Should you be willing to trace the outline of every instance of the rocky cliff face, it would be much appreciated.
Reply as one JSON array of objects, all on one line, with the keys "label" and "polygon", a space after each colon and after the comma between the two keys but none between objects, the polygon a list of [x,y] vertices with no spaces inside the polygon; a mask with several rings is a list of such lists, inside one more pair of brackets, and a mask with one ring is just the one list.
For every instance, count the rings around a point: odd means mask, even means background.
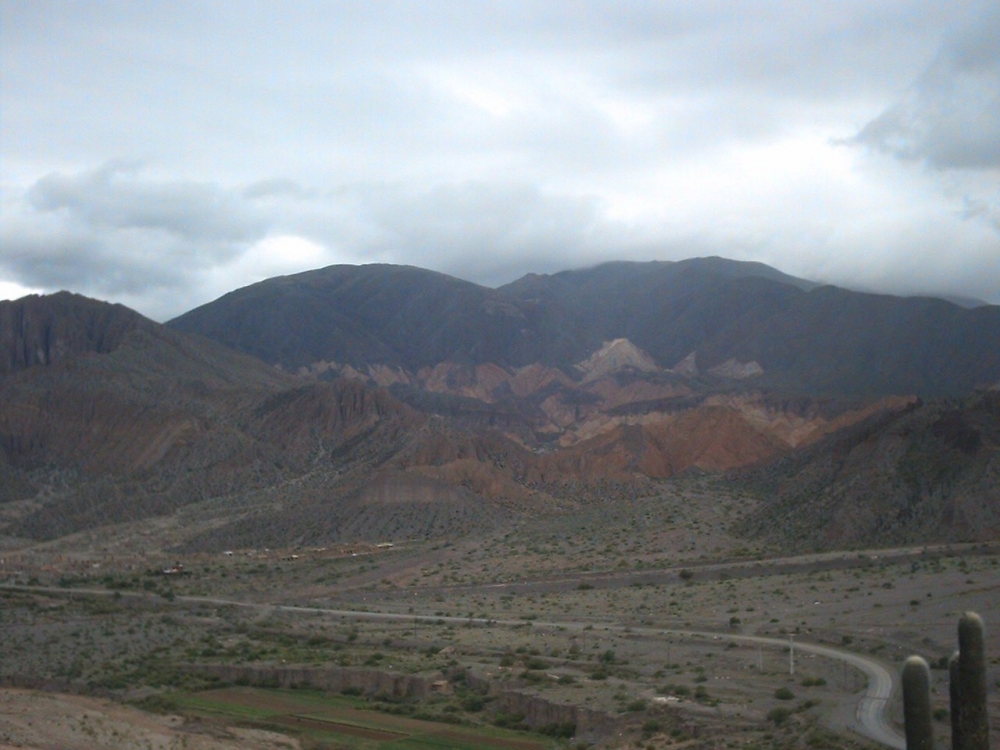
[{"label": "rocky cliff face", "polygon": [[155,323],[120,305],[110,305],[66,292],[44,297],[33,295],[14,301],[0,301],[0,375],[34,366],[62,363],[83,353],[107,353],[115,350],[130,332],[137,330],[149,331],[156,327]]}]

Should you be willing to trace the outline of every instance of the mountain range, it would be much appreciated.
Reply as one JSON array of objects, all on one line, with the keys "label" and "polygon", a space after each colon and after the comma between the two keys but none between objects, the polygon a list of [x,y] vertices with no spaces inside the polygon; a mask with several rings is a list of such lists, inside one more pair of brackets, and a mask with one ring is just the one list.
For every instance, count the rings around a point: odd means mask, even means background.
[{"label": "mountain range", "polygon": [[1000,306],[969,309],[935,298],[904,298],[853,292],[789,277],[762,264],[705,258],[677,262],[613,263],[546,276],[530,275],[495,290],[422,269],[396,266],[340,266],[268,280],[235,291],[168,322],[168,327],[205,336],[293,371],[339,372],[348,366],[377,380],[378,368],[395,368],[409,375],[445,362],[467,365],[490,364],[513,370],[537,363],[569,372],[609,341],[626,339],[648,355],[658,368],[691,374],[754,377],[756,386],[812,395],[863,396],[914,393],[929,397],[961,394],[1000,381]]},{"label": "mountain range", "polygon": [[[887,533],[894,541],[975,539],[997,531],[1000,501],[988,488],[998,472],[996,385],[1000,380],[1000,307],[966,309],[942,300],[861,294],[792,278],[766,266],[710,258],[671,263],[615,263],[547,276],[530,275],[496,290],[409,266],[339,266],[255,283],[160,326],[125,308],[65,293],[0,303],[0,532],[9,544],[56,538],[100,526],[169,518],[176,549],[213,549],[346,540],[444,536],[484,532],[528,515],[562,512],[590,501],[655,491],[656,482],[690,471],[732,472],[733,481],[769,499],[743,523],[742,534],[773,539],[778,516],[814,546],[849,546]],[[871,493],[856,491],[861,476]]]}]

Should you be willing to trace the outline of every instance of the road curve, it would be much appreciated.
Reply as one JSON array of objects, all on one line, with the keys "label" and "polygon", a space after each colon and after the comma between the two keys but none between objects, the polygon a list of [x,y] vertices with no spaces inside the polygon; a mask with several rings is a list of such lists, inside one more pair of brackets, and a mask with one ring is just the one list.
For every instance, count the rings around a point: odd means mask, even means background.
[{"label": "road curve", "polygon": [[[845,662],[863,672],[867,678],[867,688],[856,709],[856,725],[854,731],[876,742],[896,750],[905,750],[905,738],[894,730],[888,722],[886,715],[888,701],[892,694],[894,683],[893,674],[877,661],[849,651],[816,644],[795,642],[797,650]],[[278,610],[325,614],[359,619],[416,621],[423,622],[502,626],[531,624],[535,627],[557,628],[580,630],[592,623],[512,620],[357,611],[295,606],[273,605]],[[696,638],[718,638],[737,642],[759,644],[782,648],[788,644],[785,639],[704,631],[691,631],[606,624],[600,626],[607,630],[649,636],[670,636]],[[247,605],[243,603],[211,599],[203,599],[206,603]]]},{"label": "road curve", "polygon": [[[538,627],[582,630],[589,625],[600,627],[604,630],[651,637],[662,636],[673,636],[681,638],[712,638],[783,648],[788,644],[785,639],[718,632],[666,629],[595,623],[512,620],[395,613],[248,602],[211,597],[191,596],[177,596],[173,603],[201,604],[317,614],[372,620],[465,624],[488,626],[521,626],[529,624]],[[849,651],[816,644],[796,642],[794,647],[798,650],[845,662],[867,675],[867,688],[857,707],[854,731],[894,750],[905,750],[905,739],[892,728],[886,719],[886,708],[894,686],[893,675],[877,661]],[[110,596],[116,592],[99,589],[78,589],[0,584],[0,588],[67,594]],[[156,595],[135,592],[121,592],[124,597],[151,598]]]},{"label": "road curve", "polygon": [[[894,683],[892,673],[881,664],[871,659],[852,652],[815,644],[796,642],[795,649],[847,663],[864,673],[868,679],[866,692],[857,706],[855,731],[883,745],[900,750],[905,750],[905,738],[894,730],[887,721],[886,712],[888,701],[892,693]],[[785,646],[787,642],[780,639],[757,636],[747,636],[716,633],[711,636],[747,643],[757,643],[773,646]],[[681,636],[688,635],[704,636],[709,634],[683,631],[667,631]]]}]

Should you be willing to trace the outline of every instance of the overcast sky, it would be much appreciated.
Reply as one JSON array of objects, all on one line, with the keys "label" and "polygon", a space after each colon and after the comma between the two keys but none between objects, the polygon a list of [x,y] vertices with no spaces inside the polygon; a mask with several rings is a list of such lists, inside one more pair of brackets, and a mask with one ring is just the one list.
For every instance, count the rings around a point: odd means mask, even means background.
[{"label": "overcast sky", "polygon": [[966,295],[1000,304],[1000,3],[845,0],[601,2],[574,0],[436,2],[0,0],[0,298],[65,289],[126,304],[160,321],[262,278],[340,263],[405,262],[496,287],[528,272],[547,273],[613,259],[652,260],[712,255],[762,261],[794,275],[868,290]]}]

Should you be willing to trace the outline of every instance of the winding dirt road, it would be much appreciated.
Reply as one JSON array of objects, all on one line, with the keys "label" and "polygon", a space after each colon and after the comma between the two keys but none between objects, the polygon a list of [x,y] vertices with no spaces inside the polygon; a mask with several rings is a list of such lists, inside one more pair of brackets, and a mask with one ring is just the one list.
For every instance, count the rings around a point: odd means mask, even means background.
[{"label": "winding dirt road", "polygon": [[[851,728],[858,733],[885,746],[899,750],[905,750],[905,738],[892,728],[886,717],[887,705],[895,686],[893,674],[877,661],[853,652],[816,644],[796,642],[795,649],[827,658],[844,662],[864,673],[867,678],[867,688],[856,709],[856,725]],[[525,620],[501,620],[448,616],[439,616],[360,611],[277,605],[273,609],[289,612],[317,613],[359,619],[464,624],[487,626],[504,626],[525,625]],[[744,643],[766,645],[770,647],[785,648],[787,641],[775,638],[714,632],[664,629],[607,624],[600,626],[606,630],[650,637],[715,638]],[[558,628],[581,631],[592,623],[531,620],[532,626],[538,628]],[[211,599],[199,599],[191,597],[191,601],[242,606],[266,606]]]},{"label": "winding dirt road", "polygon": [[[895,686],[894,675],[877,661],[850,651],[804,642],[795,642],[796,650],[844,662],[864,673],[867,678],[867,688],[856,709],[856,724],[851,728],[858,733],[885,746],[899,750],[905,750],[905,739],[890,726],[886,717],[887,704]],[[511,620],[379,612],[247,602],[213,597],[178,596],[172,601],[176,605],[205,604],[215,606],[228,606],[249,609],[308,613],[363,620],[466,624],[485,626],[522,626],[529,623],[535,628],[557,628],[582,631],[595,623],[569,621]],[[609,632],[628,633],[633,636],[723,639],[741,643],[765,645],[782,649],[788,644],[785,639],[717,632],[650,628],[603,623],[598,626]],[[68,595],[112,596],[116,592],[100,589],[71,589],[0,584],[0,588]],[[138,592],[120,592],[123,597],[151,598],[157,595]]]}]

